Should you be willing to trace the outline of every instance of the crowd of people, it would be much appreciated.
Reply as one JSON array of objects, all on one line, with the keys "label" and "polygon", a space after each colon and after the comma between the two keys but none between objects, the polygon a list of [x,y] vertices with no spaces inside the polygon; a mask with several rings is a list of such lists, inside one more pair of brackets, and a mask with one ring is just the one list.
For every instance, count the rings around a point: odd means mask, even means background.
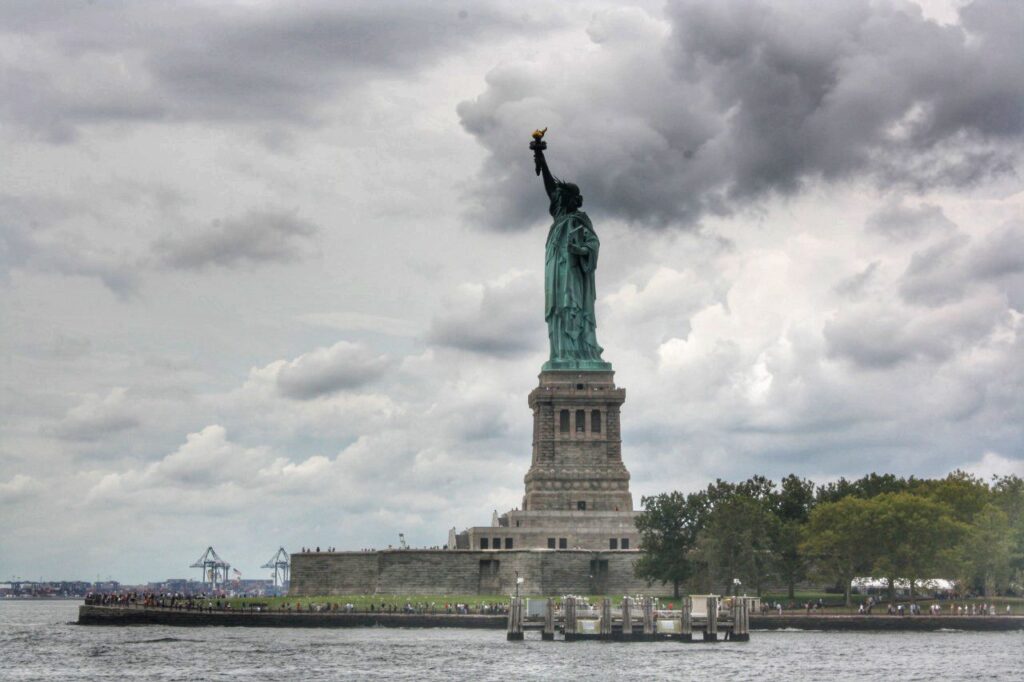
[{"label": "crowd of people", "polygon": [[231,610],[231,603],[226,599],[214,595],[200,594],[137,592],[105,593],[90,593],[85,596],[85,604],[92,605],[152,608],[164,608],[182,610],[210,611],[217,610]]},{"label": "crowd of people", "polygon": [[280,610],[293,611],[364,613],[387,613],[422,614],[503,615],[508,613],[508,604],[497,602],[472,605],[460,602],[448,602],[441,604],[434,602],[407,602],[403,605],[383,601],[378,604],[374,603],[358,606],[350,602],[344,603],[333,602],[307,603],[304,607],[302,602],[298,601],[294,603],[281,603]]},{"label": "crowd of people", "polygon": [[[926,613],[932,616],[948,615],[953,616],[983,616],[1012,615],[1011,606],[999,607],[990,603],[976,603],[972,602],[943,604],[933,603],[923,609],[918,602],[901,603],[889,602],[885,607],[887,615],[900,616],[914,616]],[[813,601],[806,601],[802,603],[790,602],[786,605],[779,601],[762,601],[760,609],[762,615],[772,614],[782,616],[787,612],[802,611],[807,615],[817,615],[826,613],[826,604],[820,599]],[[881,600],[870,595],[857,606],[857,615],[872,615],[876,607],[881,608]]]},{"label": "crowd of people", "polygon": [[90,605],[169,609],[206,612],[235,610],[259,612],[277,611],[282,612],[313,612],[376,613],[487,615],[504,615],[508,613],[508,604],[503,602],[471,604],[462,602],[417,602],[407,601],[404,605],[385,601],[358,606],[351,602],[283,602],[275,606],[267,602],[249,601],[234,603],[225,598],[214,595],[196,594],[140,592],[121,592],[117,593],[90,593],[85,596],[85,604]]},{"label": "crowd of people", "polygon": [[334,602],[308,603],[304,606],[300,600],[293,603],[284,602],[280,605],[279,610],[301,612],[339,612],[350,613],[421,614],[436,615],[440,614],[477,615],[507,615],[509,603],[498,602],[474,604],[459,602],[448,602],[441,604],[434,602],[415,602],[407,601],[404,605],[384,601],[358,606],[350,602],[344,603]]},{"label": "crowd of people", "polygon": [[[984,603],[978,604],[974,603],[962,604],[949,603],[947,611],[941,604],[935,603],[928,606],[928,615],[935,616],[947,615],[954,616],[994,616],[999,615],[999,609],[993,604]],[[890,603],[887,607],[887,615],[922,615],[922,609],[919,603],[912,603],[907,605]],[[859,607],[859,614],[871,614],[871,607],[863,604]],[[1005,607],[1005,615],[1012,615],[1011,607],[1008,603]]]}]

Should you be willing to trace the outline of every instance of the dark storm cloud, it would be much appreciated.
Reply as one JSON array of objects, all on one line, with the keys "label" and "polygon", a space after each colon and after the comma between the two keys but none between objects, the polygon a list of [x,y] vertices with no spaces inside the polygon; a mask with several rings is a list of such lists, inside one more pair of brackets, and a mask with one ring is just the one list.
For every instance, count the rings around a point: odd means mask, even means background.
[{"label": "dark storm cloud", "polygon": [[1017,222],[1004,225],[989,235],[971,251],[968,257],[968,270],[973,277],[984,279],[991,279],[1024,273],[1024,222]]},{"label": "dark storm cloud", "polygon": [[311,242],[319,230],[316,225],[300,219],[295,214],[276,211],[252,211],[242,216],[214,222],[207,230],[185,236],[175,236],[162,239],[154,245],[154,252],[165,265],[182,269],[199,269],[212,266],[233,266],[241,264],[294,262],[312,253]]},{"label": "dark storm cloud", "polygon": [[449,52],[479,40],[524,30],[542,30],[510,3],[467,6],[460,2],[403,3],[364,0],[348,2],[305,2],[253,7],[215,3],[107,3],[21,2],[7,5],[0,38],[18,47],[0,57],[0,114],[6,121],[27,127],[57,143],[73,139],[80,124],[141,120],[308,121],[316,117],[318,107],[349,88],[374,77],[409,76]]},{"label": "dark storm cloud", "polygon": [[910,206],[898,201],[891,201],[868,216],[865,227],[868,231],[884,235],[896,241],[911,241],[932,234],[949,232],[955,229],[954,223],[946,217],[941,207],[926,203],[916,206]]},{"label": "dark storm cloud", "polygon": [[320,348],[288,362],[277,363],[261,371],[273,373],[278,391],[286,397],[298,400],[309,400],[364,386],[380,378],[391,364],[386,357],[376,355],[361,345],[342,341],[328,348]]},{"label": "dark storm cloud", "polygon": [[833,358],[846,360],[863,369],[890,369],[903,363],[920,362],[927,364],[940,364],[954,357],[957,353],[978,343],[1000,322],[1005,311],[1001,302],[994,302],[990,299],[981,299],[929,310],[915,315],[906,309],[897,307],[882,307],[870,304],[854,306],[842,310],[825,324],[823,331],[828,355]]},{"label": "dark storm cloud", "polygon": [[[908,363],[921,362],[939,365],[970,352],[996,329],[1013,322],[1013,308],[1024,302],[1024,225],[1013,221],[977,239],[957,230],[955,225],[942,226],[943,231],[953,231],[951,235],[922,247],[912,253],[903,272],[893,284],[899,298],[883,293],[883,300],[865,300],[842,306],[823,328],[828,355],[867,369],[886,369]],[[864,274],[875,271],[873,263]]]},{"label": "dark storm cloud", "polygon": [[958,234],[914,253],[900,282],[899,293],[908,302],[935,306],[959,299],[963,295],[966,279],[962,264],[964,251],[970,240],[965,234]]},{"label": "dark storm cloud", "polygon": [[845,278],[838,282],[834,288],[837,293],[843,296],[851,298],[855,298],[862,295],[867,287],[877,275],[880,263],[877,261],[873,261],[865,268],[860,272]]},{"label": "dark storm cloud", "polygon": [[1024,286],[1020,279],[1024,272],[1024,224],[1010,223],[1002,226],[980,240],[973,242],[965,234],[958,234],[914,253],[899,283],[899,292],[905,301],[920,305],[939,306],[961,299],[972,286],[995,285],[1010,299],[1010,305],[1019,305]]},{"label": "dark storm cloud", "polygon": [[84,237],[80,232],[54,228],[75,210],[58,199],[47,200],[0,195],[0,280],[5,279],[13,269],[20,268],[69,276],[96,278],[121,299],[128,299],[138,292],[139,282],[134,261],[130,256],[107,249]]},{"label": "dark storm cloud", "polygon": [[[126,247],[106,245],[73,219],[93,210],[85,200],[67,201],[60,198],[18,197],[0,194],[0,282],[13,270],[20,269],[78,277],[95,278],[121,299],[130,299],[139,292],[142,274],[155,262],[174,269],[201,269],[209,267],[230,267],[249,264],[294,262],[315,254],[319,227],[293,213],[279,210],[253,210],[242,215],[212,222],[204,229],[166,236],[153,243],[149,254],[134,253]],[[179,202],[174,195],[150,190],[150,200],[162,209]],[[143,191],[132,186],[135,201]]]},{"label": "dark storm cloud", "polygon": [[476,299],[457,303],[432,320],[427,340],[432,344],[491,356],[510,357],[538,350],[543,340],[543,309],[537,305],[538,293],[531,276],[517,276],[508,282],[485,284]]},{"label": "dark storm cloud", "polygon": [[961,10],[959,26],[943,26],[924,18],[917,6],[852,0],[837,3],[740,1],[711,3],[686,0],[668,3],[669,30],[634,9],[597,17],[589,32],[596,48],[562,64],[554,60],[543,69],[528,63],[502,65],[490,73],[484,93],[458,107],[464,127],[491,152],[480,177],[486,185],[487,207],[476,216],[496,228],[515,229],[538,220],[538,191],[524,137],[536,125],[551,125],[549,156],[555,172],[577,182],[602,213],[649,225],[691,224],[707,213],[722,214],[770,195],[796,193],[808,180],[868,177],[881,184],[919,190],[938,185],[971,185],[995,174],[1012,172],[1021,150],[1020,138],[1024,125],[1024,80],[1020,67],[1024,53],[1024,3],[980,0]]}]

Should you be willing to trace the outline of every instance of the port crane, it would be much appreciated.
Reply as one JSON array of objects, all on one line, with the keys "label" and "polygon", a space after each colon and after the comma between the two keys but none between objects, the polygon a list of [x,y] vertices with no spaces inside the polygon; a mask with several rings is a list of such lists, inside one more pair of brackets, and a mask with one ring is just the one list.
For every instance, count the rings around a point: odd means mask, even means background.
[{"label": "port crane", "polygon": [[214,549],[210,545],[197,561],[190,565],[191,568],[200,568],[202,571],[202,577],[201,582],[210,585],[212,589],[221,588],[227,585],[231,566],[218,555]]},{"label": "port crane", "polygon": [[278,551],[272,556],[270,560],[260,567],[273,570],[273,583],[275,587],[282,587],[290,580],[290,559],[288,554],[282,546]]}]

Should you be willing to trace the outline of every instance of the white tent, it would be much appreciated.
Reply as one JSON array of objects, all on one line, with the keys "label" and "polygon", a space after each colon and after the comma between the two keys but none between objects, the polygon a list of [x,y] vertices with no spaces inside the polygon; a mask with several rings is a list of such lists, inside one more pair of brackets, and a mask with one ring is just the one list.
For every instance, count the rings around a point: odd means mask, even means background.
[{"label": "white tent", "polygon": [[[954,581],[942,578],[915,580],[915,590],[926,592],[952,592],[955,588]],[[851,589],[856,592],[866,592],[872,589],[879,590],[888,590],[888,580],[883,578],[867,577],[856,577],[851,582]],[[894,581],[895,589],[900,592],[909,592],[909,581],[905,579],[898,579]]]}]

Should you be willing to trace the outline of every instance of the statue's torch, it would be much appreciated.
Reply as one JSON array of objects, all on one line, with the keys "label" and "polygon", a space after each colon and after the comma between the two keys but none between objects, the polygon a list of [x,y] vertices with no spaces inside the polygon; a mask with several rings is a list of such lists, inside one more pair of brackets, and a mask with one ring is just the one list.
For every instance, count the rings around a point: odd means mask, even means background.
[{"label": "statue's torch", "polygon": [[542,164],[542,153],[546,148],[546,142],[542,139],[547,130],[547,126],[543,129],[537,129],[532,134],[533,141],[530,143],[529,148],[534,151],[535,161],[535,171],[538,176],[541,174]]}]

